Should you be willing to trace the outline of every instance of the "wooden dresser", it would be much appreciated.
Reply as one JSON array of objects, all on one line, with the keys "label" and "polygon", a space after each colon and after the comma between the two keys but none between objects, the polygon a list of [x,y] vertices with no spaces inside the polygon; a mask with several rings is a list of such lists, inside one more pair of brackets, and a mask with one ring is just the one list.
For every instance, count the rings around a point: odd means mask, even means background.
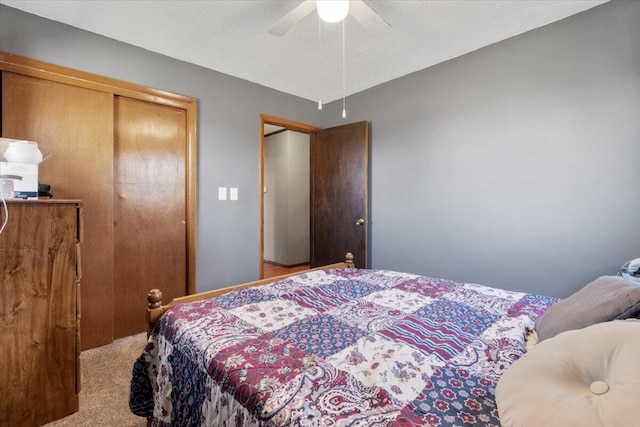
[{"label": "wooden dresser", "polygon": [[[0,426],[38,426],[63,417],[78,411],[80,382],[79,350],[80,244],[82,233],[81,204],[79,200],[52,200],[43,201],[7,200],[8,222],[0,237],[0,359]],[[0,201],[0,227],[4,221],[6,213]]]}]

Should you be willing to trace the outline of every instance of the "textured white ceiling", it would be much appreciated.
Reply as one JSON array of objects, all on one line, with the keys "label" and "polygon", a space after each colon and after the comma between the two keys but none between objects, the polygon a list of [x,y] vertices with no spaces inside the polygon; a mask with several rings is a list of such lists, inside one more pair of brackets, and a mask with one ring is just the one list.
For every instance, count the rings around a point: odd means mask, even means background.
[{"label": "textured white ceiling", "polygon": [[[342,98],[342,24],[322,24],[322,44],[319,43],[319,22],[315,11],[282,37],[270,35],[267,30],[301,1],[277,0],[158,0],[0,0],[2,4],[86,30],[307,99],[328,102]],[[608,0],[450,0],[428,1],[388,0],[365,2],[392,26],[388,30],[378,33],[369,33],[349,15],[345,21],[346,37],[345,93],[349,95],[436,64],[593,7]]]}]

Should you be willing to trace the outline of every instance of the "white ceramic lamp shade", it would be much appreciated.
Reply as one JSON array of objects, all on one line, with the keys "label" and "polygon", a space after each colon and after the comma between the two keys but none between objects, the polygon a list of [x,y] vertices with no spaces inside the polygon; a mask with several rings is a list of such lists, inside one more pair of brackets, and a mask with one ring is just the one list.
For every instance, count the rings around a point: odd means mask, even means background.
[{"label": "white ceramic lamp shade", "polygon": [[42,154],[38,147],[37,143],[26,141],[15,141],[10,143],[4,153],[4,158],[8,161],[6,162],[18,163],[39,164],[43,158]]}]

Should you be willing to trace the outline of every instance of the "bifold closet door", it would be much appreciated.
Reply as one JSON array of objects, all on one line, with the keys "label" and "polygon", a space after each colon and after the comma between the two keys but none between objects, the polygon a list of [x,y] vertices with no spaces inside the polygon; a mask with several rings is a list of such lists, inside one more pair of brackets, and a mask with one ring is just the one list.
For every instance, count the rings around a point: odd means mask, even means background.
[{"label": "bifold closet door", "polygon": [[115,97],[114,192],[114,331],[114,338],[127,336],[147,330],[144,305],[148,291],[153,288],[159,288],[163,293],[163,302],[187,294],[187,259],[186,198],[185,194],[187,153],[186,110],[123,97]]},{"label": "bifold closet door", "polygon": [[82,250],[81,343],[83,349],[104,345],[113,341],[113,244],[112,235],[113,213],[113,94],[3,71],[2,76],[2,137],[31,140],[38,143],[45,159],[39,166],[39,182],[51,185],[51,192],[56,199],[83,199],[84,239]]}]

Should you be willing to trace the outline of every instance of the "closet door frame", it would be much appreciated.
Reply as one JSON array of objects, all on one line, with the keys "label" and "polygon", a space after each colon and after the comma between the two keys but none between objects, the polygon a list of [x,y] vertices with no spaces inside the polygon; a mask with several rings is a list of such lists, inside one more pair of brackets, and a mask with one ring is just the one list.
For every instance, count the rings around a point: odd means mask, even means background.
[{"label": "closet door frame", "polygon": [[117,96],[121,96],[182,109],[186,112],[186,175],[185,179],[186,185],[185,192],[186,204],[187,276],[186,281],[188,295],[196,292],[196,226],[197,138],[197,99],[135,84],[93,74],[69,68],[0,51],[0,71],[4,71],[103,92]]}]

